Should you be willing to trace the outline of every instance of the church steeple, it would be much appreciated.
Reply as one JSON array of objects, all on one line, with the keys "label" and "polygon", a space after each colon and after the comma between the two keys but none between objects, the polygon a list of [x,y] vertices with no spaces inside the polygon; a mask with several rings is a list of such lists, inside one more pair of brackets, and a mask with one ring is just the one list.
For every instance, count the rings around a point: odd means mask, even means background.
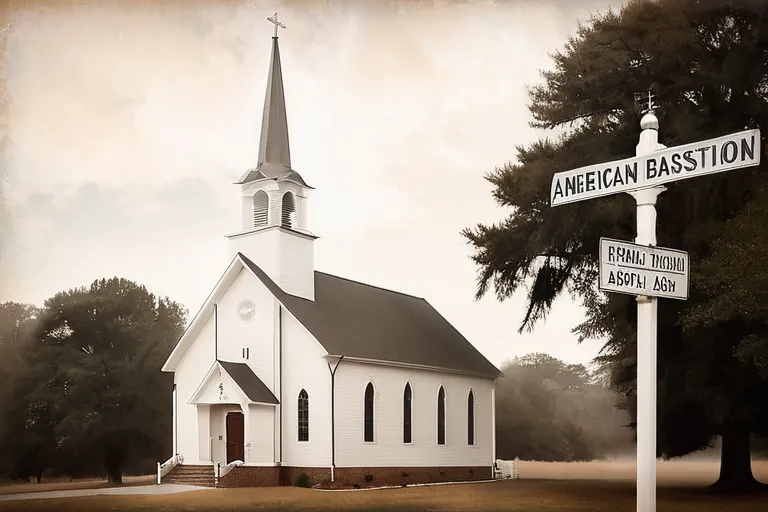
[{"label": "church steeple", "polygon": [[242,227],[240,231],[228,235],[230,258],[240,252],[254,262],[279,286],[286,292],[310,300],[314,300],[314,241],[317,237],[308,230],[307,215],[307,202],[311,188],[291,166],[290,151],[281,62],[277,34],[278,27],[285,28],[275,17],[266,18],[275,25],[264,104],[261,134],[259,145],[257,166],[245,172],[236,183],[240,186],[241,216]]},{"label": "church steeple", "polygon": [[287,172],[291,166],[287,118],[278,39],[275,35],[272,39],[272,48],[267,83],[266,94],[262,122],[261,135],[258,158],[258,166],[263,169],[264,164],[281,165]]},{"label": "church steeple", "polygon": [[300,175],[291,169],[290,149],[284,89],[277,31],[278,27],[286,28],[284,24],[278,21],[276,12],[273,17],[266,18],[274,24],[274,30],[264,104],[258,154],[257,165],[255,169],[250,169],[237,181],[238,185],[265,178],[278,179],[287,179],[308,187]]}]

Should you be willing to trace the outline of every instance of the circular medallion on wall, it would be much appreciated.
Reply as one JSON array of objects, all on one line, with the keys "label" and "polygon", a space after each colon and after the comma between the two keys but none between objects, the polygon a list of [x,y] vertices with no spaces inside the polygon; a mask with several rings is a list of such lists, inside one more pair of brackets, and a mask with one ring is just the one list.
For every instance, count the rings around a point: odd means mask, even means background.
[{"label": "circular medallion on wall", "polygon": [[237,308],[237,313],[240,319],[244,321],[250,321],[254,317],[256,306],[254,302],[249,299],[243,299],[238,303]]}]

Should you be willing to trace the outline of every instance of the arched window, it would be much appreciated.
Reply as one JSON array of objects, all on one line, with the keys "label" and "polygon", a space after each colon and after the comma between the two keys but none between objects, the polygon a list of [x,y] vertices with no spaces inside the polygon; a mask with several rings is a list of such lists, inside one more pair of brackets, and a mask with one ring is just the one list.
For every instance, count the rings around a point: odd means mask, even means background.
[{"label": "arched window", "polygon": [[470,390],[468,395],[467,408],[468,406],[467,413],[468,422],[467,427],[468,437],[467,439],[468,445],[475,445],[475,421],[474,417],[475,399],[473,390]]},{"label": "arched window", "polygon": [[254,227],[258,227],[267,225],[269,200],[267,193],[259,189],[253,197],[253,215]]},{"label": "arched window", "polygon": [[440,446],[445,444],[446,429],[445,420],[445,400],[446,402],[445,391],[441,385],[438,392],[437,415],[437,442]]},{"label": "arched window", "polygon": [[298,395],[298,441],[309,441],[309,401],[307,393],[303,388]]},{"label": "arched window", "polygon": [[373,384],[369,382],[365,390],[364,421],[364,442],[374,442],[374,389]]},{"label": "arched window", "polygon": [[412,392],[410,384],[406,383],[403,396],[403,443],[412,443]]},{"label": "arched window", "polygon": [[282,227],[295,228],[296,218],[296,208],[294,196],[291,192],[286,192],[282,198]]}]

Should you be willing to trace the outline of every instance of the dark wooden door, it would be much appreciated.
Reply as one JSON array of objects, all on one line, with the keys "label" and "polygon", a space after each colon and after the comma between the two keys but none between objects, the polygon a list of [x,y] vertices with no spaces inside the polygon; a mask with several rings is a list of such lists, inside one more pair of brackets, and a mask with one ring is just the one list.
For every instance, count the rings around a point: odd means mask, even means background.
[{"label": "dark wooden door", "polygon": [[242,413],[238,412],[229,412],[226,417],[226,458],[227,464],[238,459],[244,462],[244,417]]}]

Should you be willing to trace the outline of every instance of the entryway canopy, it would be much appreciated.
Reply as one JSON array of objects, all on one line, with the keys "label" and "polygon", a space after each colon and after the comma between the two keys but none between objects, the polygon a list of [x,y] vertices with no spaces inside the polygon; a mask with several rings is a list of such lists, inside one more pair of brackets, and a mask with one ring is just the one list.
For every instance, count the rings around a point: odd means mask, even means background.
[{"label": "entryway canopy", "polygon": [[217,360],[206,375],[187,403],[192,404],[249,404],[278,405],[279,401],[275,396],[247,364],[229,362]]}]

